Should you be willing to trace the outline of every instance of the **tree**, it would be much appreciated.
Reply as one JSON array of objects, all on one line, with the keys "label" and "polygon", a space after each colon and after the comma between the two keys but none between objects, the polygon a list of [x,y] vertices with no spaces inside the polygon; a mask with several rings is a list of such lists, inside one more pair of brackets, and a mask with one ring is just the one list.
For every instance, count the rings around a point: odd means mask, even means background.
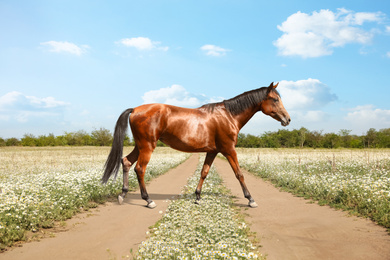
[{"label": "tree", "polygon": [[238,133],[237,143],[236,147],[252,148],[256,148],[263,147],[264,145],[263,140],[260,138],[256,136],[249,134]]},{"label": "tree", "polygon": [[305,135],[305,142],[308,147],[317,148],[322,147],[322,138],[323,140],[322,134],[322,130],[320,131],[315,131],[307,132]]},{"label": "tree", "polygon": [[278,137],[276,132],[265,132],[261,137],[261,138],[264,142],[264,147],[273,148],[277,148],[281,147],[281,143],[279,138]]},{"label": "tree", "polygon": [[52,133],[47,136],[43,135],[39,136],[37,140],[36,141],[36,145],[39,146],[55,146],[59,145],[59,143],[56,137]]},{"label": "tree", "polygon": [[111,145],[113,138],[112,134],[111,133],[108,129],[102,128],[98,129],[100,130],[96,130],[92,131],[91,135],[94,145],[101,146],[107,146]]},{"label": "tree", "polygon": [[290,131],[285,129],[280,129],[282,130],[278,130],[277,134],[277,138],[279,139],[281,148],[282,147],[293,147],[297,146],[298,141],[298,132],[299,131],[295,130]]},{"label": "tree", "polygon": [[34,135],[30,134],[25,134],[23,138],[21,140],[21,145],[24,146],[36,146],[36,137]]},{"label": "tree", "polygon": [[340,138],[337,134],[333,133],[326,133],[324,137],[324,147],[327,148],[338,148],[340,145]]},{"label": "tree", "polygon": [[303,148],[306,138],[306,134],[309,132],[308,129],[307,129],[303,127],[301,127],[299,131],[299,142],[300,148]]},{"label": "tree", "polygon": [[382,129],[377,133],[378,147],[385,148],[390,148],[390,128],[386,128],[388,129]]},{"label": "tree", "polygon": [[367,146],[367,147],[371,148],[369,147],[375,147],[376,145],[377,139],[376,141],[377,137],[377,133],[375,129],[374,128],[370,128],[367,132],[365,138],[365,142]]},{"label": "tree", "polygon": [[360,137],[355,135],[351,137],[350,146],[350,148],[363,148],[364,146],[364,142],[363,137]]},{"label": "tree", "polygon": [[61,139],[61,143],[63,143],[66,145],[75,145],[80,146],[91,145],[92,143],[91,137],[88,133],[83,130],[80,130],[76,132],[65,132],[65,135],[60,138]]},{"label": "tree", "polygon": [[21,142],[16,138],[10,138],[6,140],[6,146],[17,146],[21,145]]},{"label": "tree", "polygon": [[351,138],[350,134],[352,130],[341,129],[339,132],[339,135],[341,139],[342,145],[343,147],[347,148],[351,147],[351,142],[352,138]]},{"label": "tree", "polygon": [[131,146],[135,144],[133,143],[135,142],[131,141],[130,137],[126,135],[124,141],[124,146]]}]

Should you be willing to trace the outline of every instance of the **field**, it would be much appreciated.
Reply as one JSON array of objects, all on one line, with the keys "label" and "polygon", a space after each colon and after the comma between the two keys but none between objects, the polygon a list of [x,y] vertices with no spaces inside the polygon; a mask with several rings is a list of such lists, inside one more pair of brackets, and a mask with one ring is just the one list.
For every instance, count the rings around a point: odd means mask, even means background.
[{"label": "field", "polygon": [[[0,213],[0,248],[11,245],[16,241],[25,240],[27,231],[36,232],[44,228],[51,228],[56,221],[68,219],[76,213],[94,207],[120,192],[123,178],[118,174],[118,180],[101,186],[100,180],[103,166],[110,148],[106,147],[77,147],[13,148],[0,148]],[[297,195],[316,200],[320,203],[349,210],[356,214],[370,218],[384,227],[390,228],[390,150],[317,150],[295,149],[238,149],[239,160],[242,167]],[[257,253],[246,236],[250,229],[236,213],[230,209],[232,202],[230,195],[221,184],[221,179],[212,171],[204,186],[202,207],[193,204],[194,197],[193,191],[199,177],[191,178],[181,197],[170,204],[167,212],[151,231],[150,240],[145,241],[139,252],[139,258],[148,258],[165,250],[168,256],[172,254],[183,257],[208,258],[230,256],[234,254],[239,258],[257,257]],[[162,174],[188,158],[188,154],[177,152],[169,148],[157,148],[148,167],[146,176],[148,180]],[[130,175],[130,187],[136,188],[138,184],[134,173]],[[202,224],[196,226],[195,218],[207,219],[207,227]],[[131,148],[126,147],[124,153],[128,153]],[[186,216],[186,212],[191,212],[191,217]],[[233,222],[227,222],[233,215]],[[186,239],[186,243],[177,243],[181,241]],[[217,234],[214,238],[209,234]],[[159,234],[167,235],[162,238]],[[215,223],[228,223],[223,225]],[[177,215],[182,217],[172,218]]]},{"label": "field", "polygon": [[[94,207],[99,203],[104,202],[108,197],[119,194],[122,186],[122,176],[118,175],[118,181],[102,185],[100,181],[102,170],[110,148],[106,147],[53,147],[51,148],[0,148],[0,155],[1,166],[0,171],[0,249],[13,244],[15,241],[24,240],[26,231],[36,232],[42,228],[52,227],[55,221],[64,220],[69,218],[79,211]],[[165,172],[169,169],[176,166],[186,159],[188,155],[166,148],[159,148],[153,155],[144,179],[149,180]],[[135,174],[130,174],[129,180],[130,188],[136,188],[138,184]],[[126,148],[124,153],[129,152],[131,148]]]},{"label": "field", "polygon": [[238,149],[240,165],[251,172],[271,181],[277,186],[295,194],[316,200],[321,204],[327,204],[337,208],[349,210],[353,213],[370,218],[386,228],[390,228],[390,150],[342,150],[277,149]]},{"label": "field", "polygon": [[222,184],[222,180],[216,171],[214,167],[212,167],[204,184],[202,190],[202,197],[200,205],[194,203],[195,199],[194,191],[198,183],[202,166],[204,161],[204,156],[200,158],[196,172],[188,181],[179,199],[171,202],[165,213],[155,227],[151,228],[151,237],[142,243],[138,251],[137,259],[258,259],[262,259],[255,250],[256,246],[252,245],[248,237],[249,233],[249,228],[237,209],[232,208],[233,201],[229,192]]}]

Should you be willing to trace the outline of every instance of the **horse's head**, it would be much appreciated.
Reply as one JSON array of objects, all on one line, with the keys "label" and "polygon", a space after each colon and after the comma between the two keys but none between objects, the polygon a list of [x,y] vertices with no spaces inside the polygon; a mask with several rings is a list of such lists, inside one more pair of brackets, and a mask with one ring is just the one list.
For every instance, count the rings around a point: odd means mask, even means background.
[{"label": "horse's head", "polygon": [[260,110],[265,114],[270,116],[275,119],[281,122],[282,126],[286,126],[290,123],[291,119],[288,113],[284,107],[280,96],[276,89],[279,83],[275,84],[276,85],[274,85],[273,81],[267,89],[267,95],[263,102],[262,102]]}]

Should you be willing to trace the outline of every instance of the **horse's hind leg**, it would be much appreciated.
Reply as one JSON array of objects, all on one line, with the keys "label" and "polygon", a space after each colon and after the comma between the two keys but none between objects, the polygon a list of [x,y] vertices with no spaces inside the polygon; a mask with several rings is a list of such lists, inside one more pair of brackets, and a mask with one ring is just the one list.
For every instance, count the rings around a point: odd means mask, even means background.
[{"label": "horse's hind leg", "polygon": [[149,161],[151,157],[154,147],[148,147],[148,148],[140,150],[140,155],[139,153],[138,161],[135,167],[135,172],[136,172],[140,188],[142,200],[143,198],[147,203],[147,207],[151,208],[155,208],[156,204],[150,199],[148,193],[147,193],[145,184],[144,179],[146,168]]},{"label": "horse's hind leg", "polygon": [[118,197],[118,203],[121,204],[123,203],[123,200],[129,190],[129,171],[131,167],[137,160],[139,155],[139,151],[137,146],[136,145],[132,152],[122,159],[123,173],[123,183],[122,192]]},{"label": "horse's hind leg", "polygon": [[204,181],[207,176],[213,162],[217,154],[218,153],[207,153],[203,167],[201,173],[201,177],[199,181],[198,185],[195,192],[196,196],[196,200],[195,203],[198,204],[199,204],[200,200],[200,196],[202,187]]}]

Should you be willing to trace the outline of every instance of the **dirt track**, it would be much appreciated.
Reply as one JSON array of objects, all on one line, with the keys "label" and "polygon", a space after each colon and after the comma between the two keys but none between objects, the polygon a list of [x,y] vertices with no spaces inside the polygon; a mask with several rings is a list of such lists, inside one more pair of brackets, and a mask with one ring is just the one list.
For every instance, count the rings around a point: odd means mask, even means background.
[{"label": "dirt track", "polygon": [[[247,220],[251,225],[251,230],[257,233],[262,248],[261,252],[268,255],[268,260],[312,259],[390,259],[390,238],[385,229],[374,224],[370,221],[354,217],[348,217],[346,213],[309,203],[305,200],[280,191],[271,185],[252,175],[245,172],[246,183],[252,195],[260,207],[253,209],[247,208],[247,200],[243,198],[240,186],[227,162],[217,158],[215,164],[227,187],[238,197],[236,204],[244,208],[243,212],[248,215]],[[108,203],[91,212],[78,215],[67,222],[68,231],[56,234],[54,238],[46,238],[39,242],[28,243],[19,248],[0,254],[0,260],[25,259],[122,259],[130,255],[130,249],[136,250],[140,242],[145,240],[148,227],[154,224],[161,216],[160,211],[164,211],[169,203],[165,201],[179,194],[188,177],[194,173],[198,160],[198,156],[192,156],[186,162],[162,176],[152,181],[148,186],[148,190],[151,197],[157,204],[157,208],[152,210],[145,207],[145,202],[140,199],[139,191],[130,193],[121,206],[116,203]]]},{"label": "dirt track", "polygon": [[68,231],[56,234],[54,238],[47,238],[37,242],[28,243],[11,251],[0,254],[0,260],[49,260],[54,259],[58,260],[81,259],[107,260],[108,259],[123,259],[130,255],[130,249],[137,250],[138,246],[146,237],[146,232],[150,226],[155,224],[161,217],[160,211],[164,212],[168,205],[166,200],[178,195],[188,179],[194,172],[198,163],[198,156],[191,156],[187,161],[163,175],[151,181],[148,187],[148,191],[151,198],[156,202],[157,206],[154,210],[146,207],[146,202],[141,199],[139,191],[129,193],[121,206],[116,202],[108,203],[104,206],[99,206],[97,210],[92,210],[93,214],[89,213],[80,214],[67,222]]},{"label": "dirt track", "polygon": [[[361,259],[390,260],[390,237],[385,229],[368,220],[349,216],[344,212],[335,210],[327,206],[322,206],[294,196],[289,193],[280,191],[268,183],[244,170],[245,180],[248,188],[259,207],[244,211],[250,216],[246,219],[251,225],[251,231],[257,232],[258,237],[262,246],[261,252],[268,255],[267,260],[320,259],[354,260]],[[218,172],[224,180],[225,186],[229,188],[237,198],[236,205],[247,208],[247,200],[243,198],[242,191],[229,165],[220,159],[215,162]]]}]

